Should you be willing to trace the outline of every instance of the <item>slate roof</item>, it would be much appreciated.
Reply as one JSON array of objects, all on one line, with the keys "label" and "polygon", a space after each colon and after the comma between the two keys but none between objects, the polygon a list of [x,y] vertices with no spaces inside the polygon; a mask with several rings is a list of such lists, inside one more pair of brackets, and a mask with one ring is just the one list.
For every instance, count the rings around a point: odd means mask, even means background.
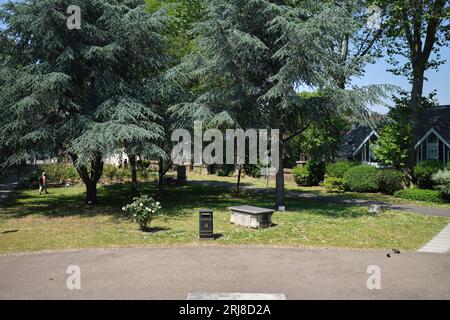
[{"label": "slate roof", "polygon": [[353,154],[364,141],[373,130],[372,128],[365,126],[358,126],[353,128],[344,135],[338,154],[341,157],[351,157]]},{"label": "slate roof", "polygon": [[441,106],[432,108],[426,110],[421,114],[420,119],[415,131],[415,138],[416,142],[420,140],[430,129],[434,128],[438,134],[450,144],[450,105]]},{"label": "slate roof", "polygon": [[[450,145],[450,105],[443,105],[441,106],[435,107],[425,110],[420,116],[420,120],[416,127],[415,134],[415,142],[417,142],[434,127],[437,133]],[[367,126],[356,126],[346,133],[342,139],[342,141],[338,155],[341,157],[351,157],[356,150],[364,141],[373,130],[373,129]]]}]

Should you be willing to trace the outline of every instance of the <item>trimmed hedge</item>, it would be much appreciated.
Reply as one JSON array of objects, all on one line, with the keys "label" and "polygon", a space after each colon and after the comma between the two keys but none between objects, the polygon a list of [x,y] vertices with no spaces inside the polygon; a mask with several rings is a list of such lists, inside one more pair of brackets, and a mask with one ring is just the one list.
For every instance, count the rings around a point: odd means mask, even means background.
[{"label": "trimmed hedge", "polygon": [[357,163],[348,161],[338,161],[336,162],[327,164],[326,169],[327,178],[328,177],[343,178],[344,175],[346,171],[347,171],[351,168],[358,165]]},{"label": "trimmed hedge", "polygon": [[442,164],[435,160],[426,160],[428,161],[423,161],[416,166],[413,171],[414,181],[417,186],[422,189],[433,189],[433,184],[432,176],[436,173],[443,168]]},{"label": "trimmed hedge", "polygon": [[442,196],[439,191],[433,190],[413,188],[409,189],[406,189],[395,192],[394,194],[396,197],[410,200],[423,201],[435,203],[443,203],[447,202]]},{"label": "trimmed hedge", "polygon": [[346,171],[344,175],[344,181],[346,190],[357,192],[377,192],[379,188],[378,177],[378,171],[375,167],[367,165],[362,165],[353,167]]},{"label": "trimmed hedge", "polygon": [[396,191],[403,189],[404,179],[404,174],[400,171],[393,169],[382,169],[378,171],[378,183],[379,191],[388,194],[392,194]]}]

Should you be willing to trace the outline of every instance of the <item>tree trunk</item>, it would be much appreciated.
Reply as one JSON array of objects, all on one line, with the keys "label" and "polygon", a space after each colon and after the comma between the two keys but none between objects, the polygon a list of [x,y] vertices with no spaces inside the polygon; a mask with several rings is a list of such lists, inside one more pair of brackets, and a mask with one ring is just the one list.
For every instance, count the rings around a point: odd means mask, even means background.
[{"label": "tree trunk", "polygon": [[[420,118],[420,113],[422,101],[424,78],[425,66],[420,63],[417,63],[418,65],[414,67],[413,74],[413,81],[411,93],[411,102],[410,100],[411,110],[410,123],[413,129],[412,135],[415,136],[416,125]],[[412,172],[416,162],[414,146],[416,142],[413,138],[409,147],[408,153],[408,157],[406,165],[406,175],[408,184],[412,183]]]},{"label": "tree trunk", "polygon": [[97,183],[93,181],[89,180],[85,182],[86,188],[86,203],[90,204],[94,204],[97,203]]},{"label": "tree trunk", "polygon": [[276,174],[276,205],[277,209],[281,206],[285,206],[285,199],[284,178],[284,173],[283,152],[283,143],[280,138],[279,153],[279,166],[278,170]]},{"label": "tree trunk", "polygon": [[137,168],[136,159],[136,155],[128,155],[130,164],[131,172],[131,189],[134,191],[138,190],[137,189]]},{"label": "tree trunk", "polygon": [[187,180],[186,173],[186,167],[182,165],[178,165],[177,168],[177,178],[176,182],[178,186],[180,186],[185,185]]},{"label": "tree trunk", "polygon": [[[103,162],[100,155],[98,155],[91,161],[90,170],[85,166],[76,167],[79,174],[86,187],[86,198],[85,202],[88,204],[93,204],[97,203],[97,183],[101,177],[104,163]],[[76,155],[71,155],[72,160],[75,166],[77,157]]]},{"label": "tree trunk", "polygon": [[236,188],[236,196],[239,197],[240,193],[240,186],[241,176],[242,168],[240,164],[238,167],[238,174]]},{"label": "tree trunk", "polygon": [[158,175],[159,176],[158,181],[158,196],[162,196],[164,192],[164,177],[165,173],[164,168],[164,162],[162,158],[159,158],[159,162]]}]

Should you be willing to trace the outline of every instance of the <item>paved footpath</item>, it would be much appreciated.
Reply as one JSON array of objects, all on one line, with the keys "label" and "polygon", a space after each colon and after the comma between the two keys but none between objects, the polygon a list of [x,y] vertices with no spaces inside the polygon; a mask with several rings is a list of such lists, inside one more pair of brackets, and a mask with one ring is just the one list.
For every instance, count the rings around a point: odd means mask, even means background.
[{"label": "paved footpath", "polygon": [[[241,293],[282,294],[288,299],[450,299],[450,254],[404,253],[387,255],[388,251],[372,251],[309,249],[229,247],[186,247],[176,248],[99,249],[64,252],[0,256],[0,299],[185,299],[192,293]],[[81,290],[69,290],[66,286],[68,275],[66,271],[69,265],[78,265],[81,271]],[[367,281],[370,276],[367,272],[368,265],[380,266],[381,275],[381,290],[368,290]]]},{"label": "paved footpath", "polygon": [[444,253],[449,252],[450,248],[450,224],[448,224],[445,228],[428,243],[423,247],[418,251],[420,252],[425,252]]}]

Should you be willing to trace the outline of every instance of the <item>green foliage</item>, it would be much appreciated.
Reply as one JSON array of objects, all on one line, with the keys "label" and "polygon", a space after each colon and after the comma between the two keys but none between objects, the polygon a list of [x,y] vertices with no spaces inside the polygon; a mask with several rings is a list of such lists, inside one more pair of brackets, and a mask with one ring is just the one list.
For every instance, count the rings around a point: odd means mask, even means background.
[{"label": "green foliage", "polygon": [[382,169],[378,171],[378,177],[379,191],[388,194],[393,194],[394,192],[402,189],[404,184],[405,175],[400,171],[393,169]]},{"label": "green foliage", "polygon": [[294,167],[293,172],[294,179],[297,184],[301,186],[315,186],[319,185],[319,183],[323,181],[325,173],[325,163],[322,161],[317,161],[311,160],[307,162],[306,166],[302,167]]},{"label": "green foliage", "polygon": [[444,170],[439,170],[437,173],[433,174],[432,178],[434,185],[435,189],[439,190],[439,191],[443,197],[448,197],[450,193],[450,170],[446,169]]},{"label": "green foliage", "polygon": [[69,181],[74,181],[79,179],[79,175],[72,163],[59,163],[57,164],[49,164],[41,165],[40,168],[41,171],[46,173],[49,182],[58,183],[63,183]]},{"label": "green foliage", "polygon": [[357,166],[351,168],[345,172],[344,177],[345,186],[349,191],[358,192],[377,192],[379,188],[378,181],[378,171],[375,167],[367,165],[363,165]]},{"label": "green foliage", "polygon": [[307,166],[297,166],[296,168],[295,166],[292,172],[294,179],[297,185],[302,186],[310,186],[310,181],[308,171],[306,167]]},{"label": "green foliage", "polygon": [[327,176],[322,184],[322,185],[327,193],[335,193],[344,192],[345,190],[345,183],[343,178],[334,177],[330,176]]},{"label": "green foliage", "polygon": [[313,159],[323,159],[327,162],[329,162],[336,157],[340,146],[342,135],[348,130],[350,126],[349,122],[340,115],[329,115],[321,117],[321,121],[316,122],[308,127],[296,140],[301,151]]},{"label": "green foliage", "polygon": [[396,197],[411,200],[420,201],[424,201],[434,203],[443,203],[448,202],[442,196],[439,191],[433,190],[422,189],[414,188],[409,188],[411,189],[407,189],[396,191],[394,194]]},{"label": "green foliage", "polygon": [[355,166],[359,164],[358,163],[350,161],[335,161],[337,162],[328,163],[326,167],[326,171],[327,177],[343,178],[344,175],[346,171]]},{"label": "green foliage", "polygon": [[391,166],[397,169],[405,167],[408,156],[408,151],[413,138],[411,125],[398,122],[396,123],[386,125],[382,130],[379,138],[374,148],[374,154],[378,162],[386,166]]},{"label": "green foliage", "polygon": [[443,165],[439,161],[433,160],[427,160],[423,161],[416,166],[413,171],[415,185],[416,183],[419,188],[426,189],[432,189],[434,184],[432,178],[433,174],[437,173],[441,169],[443,169]]},{"label": "green foliage", "polygon": [[255,178],[257,178],[261,177],[261,172],[262,168],[263,168],[261,164],[244,164],[243,167],[245,175]]},{"label": "green foliage", "polygon": [[402,75],[410,79],[421,73],[421,66],[423,71],[429,69],[437,69],[443,62],[439,52],[442,47],[446,46],[449,36],[448,20],[450,16],[449,3],[445,1],[426,0],[414,2],[401,0],[373,0],[372,3],[378,5],[382,9],[384,17],[382,27],[385,43],[388,48],[387,53],[389,57],[388,61],[392,66],[391,72],[397,75]]},{"label": "green foliage", "polygon": [[[42,0],[8,3],[0,9],[0,18],[6,25],[1,31],[2,37],[14,39],[14,46],[0,48],[1,54],[13,57],[0,66],[0,78],[7,77],[0,90],[0,145],[6,144],[14,147],[8,156],[7,163],[17,163],[24,159],[30,150],[41,151],[57,150],[69,155],[77,166],[85,183],[94,186],[101,177],[103,159],[125,146],[138,145],[142,151],[164,153],[155,144],[163,135],[163,128],[158,124],[159,116],[154,110],[164,92],[161,77],[167,65],[164,32],[168,17],[161,12],[148,13],[144,0],[121,1],[113,0]],[[80,30],[68,30],[65,12],[70,5],[79,5],[82,9],[82,26]],[[95,192],[87,193],[87,201],[95,202]]]},{"label": "green foliage", "polygon": [[313,160],[309,160],[307,163],[306,167],[309,175],[310,183],[313,187],[317,185],[324,180],[325,173],[326,169],[326,164],[322,161]]},{"label": "green foliage", "polygon": [[220,176],[228,176],[232,175],[235,171],[235,167],[234,165],[224,164],[222,165],[220,165],[216,172],[217,175]]},{"label": "green foliage", "polygon": [[151,221],[158,213],[161,209],[160,203],[156,201],[152,198],[147,195],[142,195],[139,197],[134,197],[133,202],[129,204],[122,208],[122,210],[132,214],[139,226],[142,231],[146,231]]}]

